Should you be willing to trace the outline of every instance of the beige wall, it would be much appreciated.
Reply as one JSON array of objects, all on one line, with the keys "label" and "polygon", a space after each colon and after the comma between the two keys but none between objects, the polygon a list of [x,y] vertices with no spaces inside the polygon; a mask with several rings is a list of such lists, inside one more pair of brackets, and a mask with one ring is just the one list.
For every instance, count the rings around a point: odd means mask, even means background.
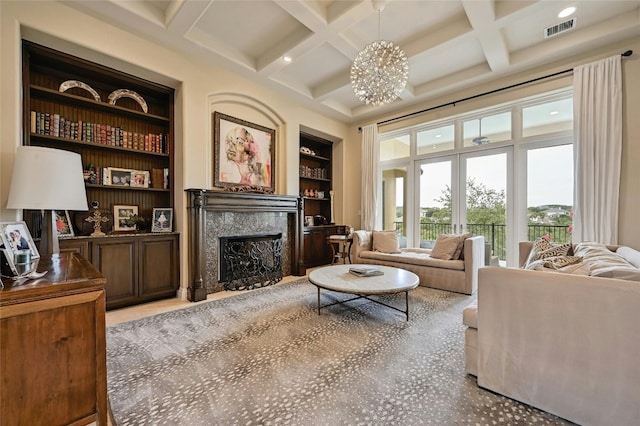
[{"label": "beige wall", "polygon": [[[352,141],[360,137],[357,127],[445,104],[468,97],[557,72],[594,61],[632,49],[635,54],[622,60],[624,87],[623,147],[619,223],[619,244],[640,248],[640,227],[637,219],[640,208],[640,166],[640,80],[640,38],[636,37],[578,56],[568,57],[561,61],[526,72],[444,96],[413,108],[382,116],[351,126],[349,136]],[[468,101],[445,107],[401,121],[382,126],[378,132],[382,132],[439,119],[523,98],[567,86],[572,84],[571,74],[558,78],[552,79]],[[358,212],[360,208],[359,199],[361,185],[359,169],[345,171],[355,184],[349,186],[345,208],[345,218],[352,221],[359,220]],[[359,143],[353,143],[348,149],[348,155],[352,161],[360,163]],[[357,198],[358,202],[351,201]]]},{"label": "beige wall", "polygon": [[[276,192],[280,194],[297,195],[298,191],[298,155],[300,126],[320,130],[340,142],[335,145],[336,157],[337,199],[335,205],[336,221],[344,221],[342,182],[343,148],[348,142],[349,132],[344,124],[307,109],[303,106],[262,86],[195,58],[174,51],[164,46],[150,42],[88,16],[57,2],[26,2],[0,1],[0,153],[0,220],[19,220],[18,211],[5,209],[16,146],[21,145],[21,38],[25,38],[176,88],[176,169],[176,229],[186,235],[187,226],[184,188],[212,188],[211,112],[215,110],[272,128],[277,129],[276,166]],[[181,240],[181,289],[186,288],[188,267],[187,240],[184,236]]]},{"label": "beige wall", "polygon": [[619,222],[619,243],[640,249],[640,225],[638,220],[640,209],[640,82],[640,37],[626,44],[626,48],[634,50],[633,56],[622,60],[624,97],[623,106],[624,115],[623,120],[623,142]]}]

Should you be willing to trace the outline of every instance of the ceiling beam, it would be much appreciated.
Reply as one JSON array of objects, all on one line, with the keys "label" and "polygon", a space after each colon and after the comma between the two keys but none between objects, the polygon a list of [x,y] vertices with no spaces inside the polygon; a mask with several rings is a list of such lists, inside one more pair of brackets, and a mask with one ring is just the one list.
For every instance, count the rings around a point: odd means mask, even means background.
[{"label": "ceiling beam", "polygon": [[493,1],[489,0],[463,0],[462,4],[476,36],[484,52],[488,64],[493,71],[500,71],[509,68],[509,52],[499,27],[495,24],[495,14]]}]

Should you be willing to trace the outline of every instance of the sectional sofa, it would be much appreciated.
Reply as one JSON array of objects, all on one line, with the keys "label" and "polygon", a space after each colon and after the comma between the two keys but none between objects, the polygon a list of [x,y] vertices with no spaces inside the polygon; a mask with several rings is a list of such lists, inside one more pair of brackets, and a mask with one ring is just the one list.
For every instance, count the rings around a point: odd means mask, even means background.
[{"label": "sectional sofa", "polygon": [[[587,263],[588,269],[574,267],[574,274],[516,268],[480,268],[477,305],[467,308],[462,317],[467,327],[465,339],[466,371],[476,376],[479,386],[528,404],[582,425],[637,425],[640,418],[640,321],[638,317],[640,311],[640,252],[626,247],[624,253],[632,268],[599,270],[608,279],[587,274],[594,273],[594,266]],[[520,258],[523,265],[528,258],[532,242],[520,243]],[[615,246],[607,246],[603,251],[623,251]]]}]

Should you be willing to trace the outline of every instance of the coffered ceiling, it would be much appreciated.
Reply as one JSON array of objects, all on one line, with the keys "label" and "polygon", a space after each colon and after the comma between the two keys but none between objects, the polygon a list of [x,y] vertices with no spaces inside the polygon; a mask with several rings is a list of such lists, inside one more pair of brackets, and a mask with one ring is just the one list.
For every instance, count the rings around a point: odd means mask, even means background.
[{"label": "coffered ceiling", "polygon": [[[472,0],[468,1],[387,0],[379,17],[370,0],[113,0],[89,1],[63,1],[68,5],[156,42],[197,55],[211,62],[290,96],[316,110],[345,122],[354,122],[407,107],[444,94],[545,64],[640,34],[640,0],[593,0],[555,1]],[[380,16],[380,38],[390,40],[403,49],[409,58],[409,80],[399,100],[380,107],[365,106],[357,100],[350,86],[350,66],[357,53],[367,44],[378,39],[378,20]],[[544,29],[570,19],[558,17],[558,13],[567,6],[577,6],[575,28],[545,40]],[[286,62],[283,56],[291,56],[291,62]]]}]

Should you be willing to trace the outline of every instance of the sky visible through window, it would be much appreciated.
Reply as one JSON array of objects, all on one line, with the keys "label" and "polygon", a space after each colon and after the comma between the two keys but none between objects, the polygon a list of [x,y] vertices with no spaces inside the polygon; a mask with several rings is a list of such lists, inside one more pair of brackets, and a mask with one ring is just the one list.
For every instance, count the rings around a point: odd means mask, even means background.
[{"label": "sky visible through window", "polygon": [[556,204],[573,206],[573,145],[563,145],[553,147],[536,149],[528,151],[528,176],[527,207]]},{"label": "sky visible through window", "polygon": [[[572,144],[554,147],[535,149],[528,151],[527,166],[528,170],[527,207],[555,204],[572,206],[573,202],[573,151]],[[468,167],[469,175],[489,189],[501,190],[505,189],[505,158],[501,155],[475,158]],[[420,201],[421,207],[442,207],[442,203],[435,201],[442,196],[442,191],[446,185],[450,185],[450,162],[431,164],[423,168],[428,177],[420,189]],[[397,191],[396,206],[402,206],[402,191]]]}]

